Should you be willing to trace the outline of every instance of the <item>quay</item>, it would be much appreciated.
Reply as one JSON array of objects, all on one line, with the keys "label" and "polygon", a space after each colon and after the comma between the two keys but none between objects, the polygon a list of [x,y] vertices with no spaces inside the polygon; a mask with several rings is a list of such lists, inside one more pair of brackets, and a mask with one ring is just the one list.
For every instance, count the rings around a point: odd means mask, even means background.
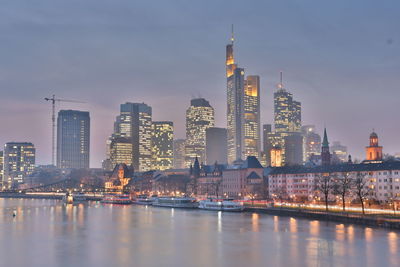
[{"label": "quay", "polygon": [[[318,210],[310,210],[299,208],[277,207],[265,207],[246,205],[244,211],[256,213],[299,218],[303,218],[311,220],[328,221],[365,226],[368,227],[377,227],[395,230],[400,230],[400,217],[381,214],[365,214],[365,215],[347,212],[329,212]],[[0,192],[0,198],[15,198],[38,199],[54,199],[61,200],[64,194],[65,193],[52,193],[48,192],[36,193],[1,192]],[[89,201],[99,201],[103,198],[101,195],[87,194],[85,198]]]}]

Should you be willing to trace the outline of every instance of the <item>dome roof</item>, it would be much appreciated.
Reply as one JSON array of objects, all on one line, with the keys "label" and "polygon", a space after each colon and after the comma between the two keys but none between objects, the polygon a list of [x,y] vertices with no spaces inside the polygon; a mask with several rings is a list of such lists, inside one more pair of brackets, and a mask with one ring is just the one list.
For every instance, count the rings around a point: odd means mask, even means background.
[{"label": "dome roof", "polygon": [[370,138],[378,138],[378,135],[374,132],[373,131],[370,135]]}]

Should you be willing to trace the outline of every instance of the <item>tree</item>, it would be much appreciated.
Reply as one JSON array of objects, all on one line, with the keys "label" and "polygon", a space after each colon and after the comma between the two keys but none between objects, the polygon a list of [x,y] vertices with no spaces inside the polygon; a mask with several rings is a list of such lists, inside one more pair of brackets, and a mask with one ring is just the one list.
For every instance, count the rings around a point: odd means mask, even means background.
[{"label": "tree", "polygon": [[281,203],[282,203],[282,202],[286,197],[287,199],[287,191],[285,187],[286,186],[280,185],[273,189],[273,195],[272,193],[273,198],[278,198]]},{"label": "tree", "polygon": [[361,204],[362,209],[362,213],[365,214],[365,212],[364,207],[366,198],[371,195],[372,191],[372,189],[369,185],[369,181],[366,177],[366,176],[367,175],[360,172],[357,174],[355,179],[353,179],[353,186],[354,192]]},{"label": "tree", "polygon": [[219,180],[214,180],[212,183],[213,188],[214,186],[214,190],[216,198],[218,198],[220,189],[222,183],[222,179],[217,179]]},{"label": "tree", "polygon": [[343,173],[341,177],[335,177],[334,181],[333,190],[334,194],[339,195],[341,196],[342,200],[342,208],[344,212],[345,210],[345,199],[347,195],[348,195],[350,191],[352,186],[352,182],[351,175],[350,173]]},{"label": "tree", "polygon": [[325,204],[326,211],[328,212],[329,208],[328,207],[329,196],[332,192],[334,187],[334,180],[333,180],[331,175],[329,174],[323,174],[318,176],[317,176],[315,180],[315,190],[323,196]]}]

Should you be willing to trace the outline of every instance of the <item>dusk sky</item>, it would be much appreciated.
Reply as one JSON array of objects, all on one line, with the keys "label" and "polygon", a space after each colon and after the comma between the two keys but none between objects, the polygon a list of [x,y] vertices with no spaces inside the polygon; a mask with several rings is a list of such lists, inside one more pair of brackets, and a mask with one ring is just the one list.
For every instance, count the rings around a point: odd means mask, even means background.
[{"label": "dusk sky", "polygon": [[217,126],[226,127],[226,105],[225,46],[228,42],[232,22],[235,29],[235,56],[239,66],[245,68],[246,74],[261,75],[261,124],[273,123],[273,93],[279,80],[279,72],[284,71],[284,85],[302,104],[302,125],[315,124],[321,135],[325,124],[330,142],[337,140],[346,145],[353,158],[364,159],[364,150],[373,127],[378,134],[385,153],[393,154],[400,151],[400,122],[399,118],[400,78],[400,1],[359,0],[315,1],[307,0],[269,1],[204,1],[63,0],[21,1],[7,0],[0,4],[0,145],[10,141],[31,141],[37,147],[37,164],[49,164],[51,160],[51,105],[42,99],[54,94],[59,98],[81,100],[86,104],[59,103],[57,109],[75,109],[91,111],[91,167],[99,167],[105,156],[105,140],[112,133],[115,116],[119,114],[119,104],[126,102],[144,102],[153,107],[153,120],[170,120],[174,121],[176,138],[185,138],[185,112],[193,97],[205,97],[216,110]]}]

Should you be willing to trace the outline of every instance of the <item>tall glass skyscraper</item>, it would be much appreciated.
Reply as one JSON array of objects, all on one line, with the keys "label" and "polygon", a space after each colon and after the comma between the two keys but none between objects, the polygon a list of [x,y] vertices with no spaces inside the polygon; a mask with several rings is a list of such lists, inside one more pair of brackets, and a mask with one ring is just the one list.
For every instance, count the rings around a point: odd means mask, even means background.
[{"label": "tall glass skyscraper", "polygon": [[232,35],[231,43],[226,46],[226,66],[227,88],[227,128],[228,160],[229,164],[238,159],[244,159],[248,156],[254,156],[259,157],[260,147],[260,81],[259,76],[248,76],[245,80],[245,73],[243,68],[238,68],[234,60],[233,45],[234,39]]},{"label": "tall glass skyscraper", "polygon": [[62,110],[58,112],[57,129],[57,168],[72,168],[74,169],[89,168],[90,140],[90,119],[89,112],[73,110]]},{"label": "tall glass skyscraper", "polygon": [[251,156],[259,157],[260,149],[260,84],[260,80],[259,76],[255,75],[247,76],[245,81],[244,106],[244,132],[243,136],[244,140],[244,158]]},{"label": "tall glass skyscraper", "polygon": [[152,150],[151,146],[152,130],[152,108],[144,103],[132,103],[128,102],[120,105],[120,114],[117,118],[116,125],[117,134],[121,136],[130,139],[132,144],[132,164],[135,170],[140,171],[147,171],[152,169]]},{"label": "tall glass skyscraper", "polygon": [[162,170],[171,169],[173,166],[173,141],[174,133],[173,122],[169,121],[153,121],[152,126],[152,151],[153,169],[158,170]]},{"label": "tall glass skyscraper", "polygon": [[192,99],[190,107],[186,110],[186,133],[185,156],[185,164],[188,168],[194,161],[197,156],[199,161],[205,163],[206,135],[206,130],[210,127],[214,127],[215,121],[214,114],[214,110],[207,100],[200,98]]}]

